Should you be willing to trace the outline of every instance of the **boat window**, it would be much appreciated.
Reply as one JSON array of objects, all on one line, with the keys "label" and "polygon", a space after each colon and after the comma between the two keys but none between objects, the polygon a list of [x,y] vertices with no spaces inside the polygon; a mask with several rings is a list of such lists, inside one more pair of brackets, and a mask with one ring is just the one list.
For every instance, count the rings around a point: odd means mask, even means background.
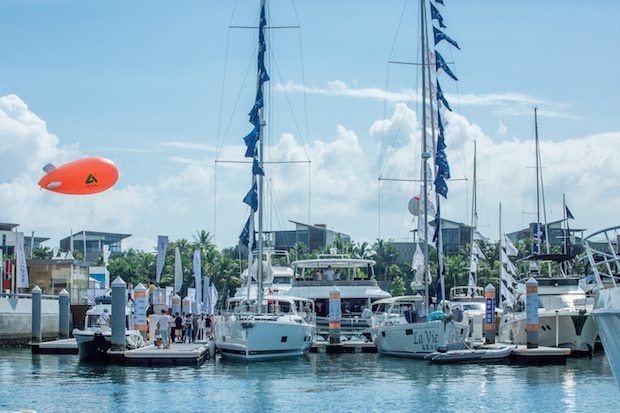
[{"label": "boat window", "polygon": [[315,301],[316,315],[318,316],[325,317],[328,315],[329,311],[329,306],[328,299],[316,299]]}]

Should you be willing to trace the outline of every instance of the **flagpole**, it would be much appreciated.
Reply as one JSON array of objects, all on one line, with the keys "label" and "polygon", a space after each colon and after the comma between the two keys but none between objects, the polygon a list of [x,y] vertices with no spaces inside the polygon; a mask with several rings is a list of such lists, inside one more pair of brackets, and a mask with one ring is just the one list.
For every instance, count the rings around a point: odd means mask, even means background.
[{"label": "flagpole", "polygon": [[502,276],[502,272],[503,264],[501,261],[502,235],[502,220],[501,218],[502,214],[501,201],[499,204],[499,221],[498,225],[499,231],[499,241],[498,250],[500,265],[500,273],[498,278],[500,283],[499,288],[499,307],[501,310],[503,303],[503,299],[501,289],[503,283]]}]

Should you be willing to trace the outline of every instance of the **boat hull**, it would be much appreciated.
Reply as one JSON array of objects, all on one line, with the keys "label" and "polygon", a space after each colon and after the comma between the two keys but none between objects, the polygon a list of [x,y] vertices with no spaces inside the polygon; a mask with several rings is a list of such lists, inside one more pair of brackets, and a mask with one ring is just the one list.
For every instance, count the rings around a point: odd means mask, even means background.
[{"label": "boat hull", "polygon": [[[539,311],[538,346],[569,348],[572,355],[586,355],[591,353],[594,347],[597,332],[595,323],[590,313],[583,311],[559,311],[555,312],[545,311]],[[527,344],[527,318],[525,313],[504,314],[500,323],[498,336],[501,342],[516,344]]]},{"label": "boat hull", "polygon": [[618,339],[618,331],[620,331],[620,287],[599,290],[595,303],[595,308],[592,313],[594,319],[607,357],[617,382],[620,384],[620,342]]},{"label": "boat hull", "polygon": [[451,321],[436,320],[436,321],[413,323],[397,323],[389,325],[383,325],[373,329],[373,341],[376,346],[379,353],[394,356],[421,358],[440,349],[456,350],[464,347],[464,340],[467,333],[467,326],[458,324]]},{"label": "boat hull", "polygon": [[260,361],[281,359],[302,356],[310,350],[316,329],[311,325],[293,321],[289,322],[256,318],[250,319],[242,319],[234,317],[224,318],[215,324],[214,329],[215,343],[221,355],[225,358],[246,361]]},{"label": "boat hull", "polygon": [[90,362],[105,361],[107,358],[107,353],[111,346],[111,333],[107,332],[107,333],[88,331],[74,331],[73,334],[76,340],[78,348],[78,357],[80,361],[86,361]]}]

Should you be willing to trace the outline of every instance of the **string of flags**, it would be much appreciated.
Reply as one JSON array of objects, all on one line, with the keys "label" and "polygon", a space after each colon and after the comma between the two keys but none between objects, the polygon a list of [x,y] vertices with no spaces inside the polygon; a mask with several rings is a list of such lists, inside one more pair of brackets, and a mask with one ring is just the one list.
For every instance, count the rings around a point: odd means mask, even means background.
[{"label": "string of flags", "polygon": [[258,144],[261,139],[261,119],[260,112],[264,105],[263,91],[265,83],[270,80],[269,76],[267,72],[264,59],[266,50],[265,32],[266,20],[265,6],[263,4],[260,11],[259,28],[259,40],[257,60],[257,87],[254,105],[249,113],[249,121],[253,126],[252,130],[243,139],[246,145],[245,157],[249,158],[253,158],[252,165],[252,184],[250,189],[243,199],[243,202],[251,208],[251,212],[239,236],[240,244],[247,246],[250,257],[255,242],[254,219],[254,215],[258,209],[258,191],[257,176],[264,176],[264,171],[259,158]]}]

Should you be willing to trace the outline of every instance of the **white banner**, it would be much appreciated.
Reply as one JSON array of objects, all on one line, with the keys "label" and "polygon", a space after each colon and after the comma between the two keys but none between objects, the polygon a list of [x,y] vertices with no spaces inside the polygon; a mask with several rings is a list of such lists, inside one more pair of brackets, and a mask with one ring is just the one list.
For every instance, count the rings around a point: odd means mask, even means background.
[{"label": "white banner", "polygon": [[158,238],[157,250],[156,265],[156,283],[159,284],[161,275],[164,265],[165,257],[167,249],[168,240],[168,236],[159,235]]},{"label": "white banner", "polygon": [[201,250],[194,250],[193,263],[195,283],[195,301],[199,306],[202,301],[202,297],[201,292],[202,292],[201,283]]},{"label": "white banner", "polygon": [[29,289],[29,281],[27,268],[24,247],[24,234],[21,232],[16,232],[15,257],[16,255],[16,288],[20,288]]},{"label": "white banner", "polygon": [[181,257],[179,248],[175,246],[175,258],[174,285],[174,289],[175,293],[180,291],[182,287],[183,283],[183,277]]}]

